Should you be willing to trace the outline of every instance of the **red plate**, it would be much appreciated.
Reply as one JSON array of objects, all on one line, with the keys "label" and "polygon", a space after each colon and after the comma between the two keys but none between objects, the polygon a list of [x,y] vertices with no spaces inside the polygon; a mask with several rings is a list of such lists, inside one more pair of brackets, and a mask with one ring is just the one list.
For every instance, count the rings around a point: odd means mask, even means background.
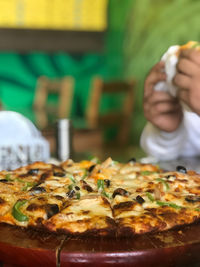
[{"label": "red plate", "polygon": [[31,267],[34,266],[71,266],[110,266],[114,264],[117,266],[141,266],[149,267],[162,266],[199,266],[196,264],[200,263],[200,224],[193,225],[182,227],[182,228],[159,233],[136,236],[133,238],[93,238],[68,238],[63,235],[59,236],[20,229],[5,225],[0,225],[0,261],[8,264]]}]

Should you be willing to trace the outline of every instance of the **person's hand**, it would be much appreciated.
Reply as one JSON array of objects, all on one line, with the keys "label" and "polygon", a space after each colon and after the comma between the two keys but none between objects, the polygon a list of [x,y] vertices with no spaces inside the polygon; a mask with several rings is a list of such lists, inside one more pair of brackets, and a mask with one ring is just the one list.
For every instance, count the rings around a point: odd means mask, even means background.
[{"label": "person's hand", "polygon": [[200,115],[200,50],[192,49],[188,49],[186,50],[182,50],[179,57],[179,60],[177,64],[177,73],[174,78],[174,84],[180,88],[178,92],[178,96],[180,100],[184,101],[191,109],[193,111]]},{"label": "person's hand", "polygon": [[159,62],[152,68],[145,81],[144,88],[144,97],[143,102],[144,114],[147,120],[160,129],[164,131],[171,132],[177,129],[181,122],[183,117],[182,109],[178,99],[173,97],[166,92],[162,91],[155,91],[154,86],[160,81],[166,81],[166,74],[163,72],[164,64],[163,62]]}]

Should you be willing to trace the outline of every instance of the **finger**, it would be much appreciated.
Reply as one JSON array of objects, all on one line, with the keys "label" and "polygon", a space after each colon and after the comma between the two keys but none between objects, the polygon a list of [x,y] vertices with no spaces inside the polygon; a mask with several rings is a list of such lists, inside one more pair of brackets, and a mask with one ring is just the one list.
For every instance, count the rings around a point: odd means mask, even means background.
[{"label": "finger", "polygon": [[161,61],[159,62],[152,68],[147,77],[146,80],[147,81],[150,83],[156,84],[155,83],[156,81],[165,78],[166,75],[164,73],[164,63],[165,62]]},{"label": "finger", "polygon": [[144,97],[144,102],[147,101],[145,102],[150,102],[152,103],[157,102],[172,101],[176,102],[177,100],[176,98],[172,97],[169,93],[162,91],[153,91],[152,95],[150,96],[152,97]]},{"label": "finger", "polygon": [[153,69],[158,71],[162,71],[164,69],[165,63],[164,61],[159,61],[157,64],[156,63],[152,69],[153,71]]},{"label": "finger", "polygon": [[170,111],[179,107],[180,107],[180,104],[177,98],[174,98],[169,95],[166,93],[164,94],[165,98],[159,96],[162,94],[156,94],[155,93],[156,97],[152,97],[143,102],[143,106],[145,114],[148,116],[148,113],[150,114],[149,116],[151,116],[151,112],[154,115],[158,113],[160,113]]},{"label": "finger", "polygon": [[166,80],[166,74],[163,72],[164,62],[159,62],[152,68],[145,81],[144,86],[144,96],[147,97],[151,95],[153,91],[155,84],[160,81]]},{"label": "finger", "polygon": [[186,58],[182,58],[178,61],[177,66],[177,72],[187,75],[191,77],[194,76],[199,73],[199,69],[196,64],[192,61]]},{"label": "finger", "polygon": [[166,74],[164,73],[159,72],[156,72],[152,73],[150,77],[145,81],[144,90],[144,97],[148,97],[149,96],[153,93],[154,89],[154,87],[158,82],[166,80]]},{"label": "finger", "polygon": [[189,90],[185,89],[182,89],[178,90],[178,95],[179,99],[183,101],[187,104],[189,104],[189,98],[190,100],[189,96],[189,92],[190,94]]},{"label": "finger", "polygon": [[152,115],[163,114],[171,113],[175,112],[181,108],[180,105],[181,104],[175,104],[171,102],[162,102],[164,103],[159,103],[154,106],[154,109],[152,109]]},{"label": "finger", "polygon": [[172,105],[172,103],[160,103],[158,104],[153,106],[149,105],[149,108],[144,109],[144,114],[147,120],[152,121],[157,120],[158,117],[165,115],[174,114],[176,115],[181,112],[182,108],[181,108],[180,104]]},{"label": "finger", "polygon": [[179,57],[186,58],[192,61],[198,66],[200,66],[200,50],[194,49],[183,49],[185,50],[181,50]]},{"label": "finger", "polygon": [[178,87],[184,89],[189,89],[190,87],[191,82],[191,78],[188,76],[178,72],[175,76],[173,80],[173,83]]}]

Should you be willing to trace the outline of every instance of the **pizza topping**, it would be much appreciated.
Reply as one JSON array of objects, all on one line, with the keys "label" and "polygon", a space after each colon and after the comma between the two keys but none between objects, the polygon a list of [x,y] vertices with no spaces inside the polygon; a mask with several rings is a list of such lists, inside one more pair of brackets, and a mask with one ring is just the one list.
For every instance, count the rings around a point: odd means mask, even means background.
[{"label": "pizza topping", "polygon": [[37,175],[39,171],[38,167],[37,169],[31,169],[28,171],[28,175]]},{"label": "pizza topping", "polygon": [[26,209],[28,211],[34,211],[40,208],[40,206],[39,205],[35,203],[31,203],[31,205],[30,203]]},{"label": "pizza topping", "polygon": [[139,204],[142,204],[146,201],[139,195],[137,195],[136,200]]},{"label": "pizza topping", "polygon": [[92,172],[96,165],[97,164],[95,164],[91,165],[88,169],[88,172]]},{"label": "pizza topping", "polygon": [[153,196],[150,192],[146,192],[146,195],[151,202],[154,202],[155,200]]},{"label": "pizza topping", "polygon": [[0,182],[5,183],[10,182],[6,179],[1,179]]},{"label": "pizza topping", "polygon": [[54,172],[53,175],[59,177],[65,177],[66,173],[65,175],[65,172]]},{"label": "pizza topping", "polygon": [[128,163],[131,163],[132,164],[136,162],[136,158],[132,157],[134,158],[129,159]]},{"label": "pizza topping", "polygon": [[156,172],[152,171],[154,172],[148,170],[144,170],[144,171],[139,172],[139,175],[146,176],[150,175]]},{"label": "pizza topping", "polygon": [[110,187],[111,182],[110,181],[109,179],[104,179],[104,183],[106,184],[106,187]]},{"label": "pizza topping", "polygon": [[127,196],[128,194],[128,193],[125,189],[121,188],[117,188],[113,193],[112,196],[114,199],[116,195]]},{"label": "pizza topping", "polygon": [[13,217],[18,221],[22,222],[27,221],[29,220],[28,216],[27,216],[20,211],[20,208],[27,203],[27,200],[23,199],[25,200],[18,200],[13,207],[12,212]]},{"label": "pizza topping", "polygon": [[[154,196],[156,200],[160,200],[162,196],[161,188],[159,186],[159,189],[157,185],[154,190]],[[160,185],[160,184],[159,183],[159,185]]]},{"label": "pizza topping", "polygon": [[99,192],[105,191],[104,190],[104,180],[100,179],[98,179],[97,182],[97,187]]},{"label": "pizza topping", "polygon": [[99,164],[101,163],[100,159],[97,157],[95,156],[90,159],[90,160],[92,163]]},{"label": "pizza topping", "polygon": [[179,172],[187,174],[185,173],[187,173],[187,169],[183,166],[180,166],[180,165],[176,167],[176,170]]},{"label": "pizza topping", "polygon": [[69,191],[65,194],[70,198],[73,198],[74,194],[75,196],[75,191],[73,189]]},{"label": "pizza topping", "polygon": [[80,199],[81,195],[80,196],[80,192],[76,192],[76,198],[79,199]]},{"label": "pizza topping", "polygon": [[5,177],[6,180],[9,181],[13,181],[11,178],[11,174],[7,174]]},{"label": "pizza topping", "polygon": [[200,202],[200,196],[191,195],[187,195],[189,196],[185,197],[185,200],[192,203],[196,202]]},{"label": "pizza topping", "polygon": [[64,197],[63,197],[59,195],[55,195],[54,197],[58,200],[63,200]]},{"label": "pizza topping", "polygon": [[170,189],[169,185],[165,180],[161,178],[157,178],[156,181],[161,182],[163,184],[165,191],[168,191]]},{"label": "pizza topping", "polygon": [[89,172],[85,169],[84,171],[83,169],[83,173],[81,177],[81,180],[83,180],[88,176]]},{"label": "pizza topping", "polygon": [[169,175],[163,176],[167,179],[171,179],[170,178],[174,180],[175,178],[176,180],[176,175],[172,174],[167,174]]},{"label": "pizza topping", "polygon": [[66,174],[67,178],[69,178],[74,184],[75,182],[74,176],[70,173],[68,173]]},{"label": "pizza topping", "polygon": [[30,192],[37,194],[39,194],[47,191],[46,190],[44,187],[40,186],[35,186],[31,188]]},{"label": "pizza topping", "polygon": [[78,192],[80,189],[80,187],[76,186],[75,187],[75,188]]},{"label": "pizza topping", "polygon": [[[91,186],[87,184],[83,179],[81,182],[83,189],[84,189],[89,192],[93,192],[93,190]],[[101,179],[101,181],[102,181],[102,180]]]},{"label": "pizza topping", "polygon": [[46,204],[45,207],[45,209],[47,213],[47,217],[48,219],[51,218],[51,217],[59,212],[59,208],[57,204]]},{"label": "pizza topping", "polygon": [[75,195],[78,200],[80,197],[80,187],[76,186],[75,186],[72,184],[68,186],[69,191],[66,193],[67,197],[71,199],[71,197],[72,199]]},{"label": "pizza topping", "polygon": [[175,203],[167,202],[160,201],[156,201],[156,203],[160,206],[167,206],[177,209],[182,209],[183,207],[176,204]]}]

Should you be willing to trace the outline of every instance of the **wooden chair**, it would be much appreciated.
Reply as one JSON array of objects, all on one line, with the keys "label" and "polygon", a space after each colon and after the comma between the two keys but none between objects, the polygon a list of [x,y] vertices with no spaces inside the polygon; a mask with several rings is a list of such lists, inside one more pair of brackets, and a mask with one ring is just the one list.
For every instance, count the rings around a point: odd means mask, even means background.
[{"label": "wooden chair", "polygon": [[[36,120],[36,125],[39,129],[43,129],[47,127],[53,120],[64,118],[69,118],[71,108],[74,88],[74,82],[73,77],[67,76],[61,79],[50,79],[44,76],[38,78],[33,106],[35,114]],[[50,101],[49,98],[53,95],[54,97],[54,102]],[[58,98],[56,102],[55,98]]]},{"label": "wooden chair", "polygon": [[[131,120],[133,112],[134,104],[134,87],[136,83],[136,80],[126,81],[111,81],[107,82],[103,80],[103,79],[99,77],[95,77],[93,80],[90,94],[91,94],[88,105],[88,108],[86,112],[87,121],[88,121],[89,128],[93,129],[97,128],[102,131],[109,127],[117,126],[118,129],[115,142],[119,145],[124,145],[128,143],[131,126]],[[118,98],[123,98],[122,105],[117,111],[110,111],[106,113],[100,113],[100,103],[102,98],[105,94],[109,94],[114,98],[116,98],[118,94]]]}]

